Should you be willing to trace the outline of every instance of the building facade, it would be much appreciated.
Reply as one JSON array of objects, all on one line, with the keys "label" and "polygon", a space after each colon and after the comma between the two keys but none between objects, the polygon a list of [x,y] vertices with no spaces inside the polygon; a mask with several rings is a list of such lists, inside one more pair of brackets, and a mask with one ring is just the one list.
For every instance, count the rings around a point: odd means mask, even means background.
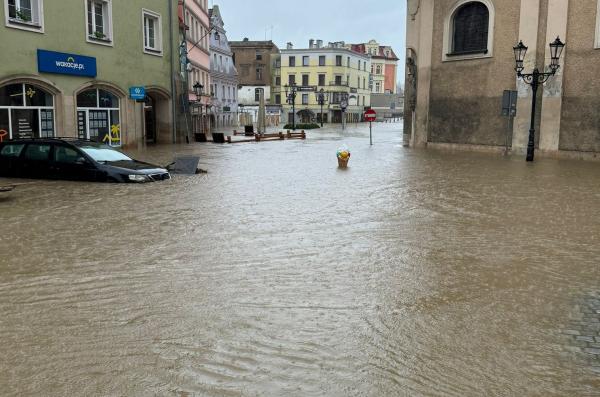
[{"label": "building facade", "polygon": [[[537,67],[541,71],[547,70],[550,58],[549,44],[559,36],[566,44],[557,74],[538,90],[537,110],[535,120],[535,144],[541,152],[550,155],[571,157],[594,156],[600,151],[600,114],[597,110],[600,103],[600,2],[596,0],[491,0],[470,1],[462,0],[408,0],[405,130],[413,146],[482,148],[488,150],[503,149],[506,144],[514,153],[523,153],[526,149],[528,141],[532,95],[532,88],[516,77],[513,47],[521,40],[529,47],[524,64],[526,73]],[[517,114],[512,128],[507,128],[507,119],[501,115],[503,90],[518,90]]]},{"label": "building facade", "polygon": [[212,86],[212,112],[213,124],[217,127],[233,126],[237,124],[237,116],[238,108],[237,103],[238,73],[233,61],[233,54],[230,48],[227,38],[223,20],[218,6],[215,5],[209,12],[210,19],[213,30],[210,36],[211,70],[210,74]]},{"label": "building facade", "polygon": [[[179,0],[180,13],[183,17],[182,31],[182,40],[185,44],[187,55],[181,66],[183,80],[181,90],[184,96],[183,100],[188,103],[182,103],[182,107],[185,111],[182,127],[188,130],[188,134],[197,133],[210,133],[210,119],[208,111],[212,105],[210,70],[210,21],[208,13],[208,0]],[[200,89],[198,93],[195,92],[194,86],[200,84]]]},{"label": "building facade", "polygon": [[177,2],[161,0],[134,0],[125,2],[109,0],[64,0],[60,2],[45,0],[1,0],[0,53],[4,55],[0,68],[0,139],[58,136],[87,138],[116,146],[140,144],[147,142],[173,142],[177,138],[174,123],[175,106],[173,101],[175,62],[177,43]]},{"label": "building facade", "polygon": [[[371,64],[370,57],[346,48],[343,42],[330,43],[324,47],[321,40],[310,40],[308,49],[294,49],[290,42],[285,50],[281,50],[280,71],[280,77],[282,86],[280,94],[283,102],[283,116],[284,122],[291,123],[293,106],[285,100],[285,86],[297,85],[303,89],[297,93],[295,103],[295,122],[315,122],[319,121],[341,123],[344,116],[347,122],[357,122],[361,120],[365,108],[370,106],[370,94],[369,83]],[[321,108],[317,101],[316,91],[325,91],[326,102],[321,113]],[[348,102],[346,112],[342,112],[341,106],[344,101]],[[314,92],[305,89],[308,87],[313,88]]]},{"label": "building facade", "polygon": [[234,56],[234,62],[239,74],[238,99],[240,105],[242,105],[240,112],[243,112],[244,122],[248,124],[248,116],[252,115],[253,120],[256,120],[258,114],[260,98],[263,94],[266,107],[265,125],[270,126],[274,126],[279,124],[280,118],[280,104],[275,104],[275,96],[272,87],[272,79],[274,68],[272,57],[279,55],[279,48],[271,41],[250,41],[247,37],[240,41],[229,42]]},{"label": "building facade", "polygon": [[389,46],[382,46],[375,40],[371,40],[367,43],[357,44],[352,44],[348,46],[351,50],[361,53],[367,54],[371,56],[371,74],[372,78],[371,85],[371,91],[375,94],[397,94],[397,65],[398,59],[393,49]]}]

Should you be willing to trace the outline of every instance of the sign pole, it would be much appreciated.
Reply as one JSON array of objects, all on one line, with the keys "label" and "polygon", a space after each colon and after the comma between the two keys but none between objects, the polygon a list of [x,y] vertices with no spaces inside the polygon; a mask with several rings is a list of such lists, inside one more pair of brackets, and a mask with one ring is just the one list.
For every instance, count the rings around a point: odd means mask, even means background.
[{"label": "sign pole", "polygon": [[369,124],[370,122],[370,143],[371,147],[373,145],[372,140],[372,123],[370,120]]}]

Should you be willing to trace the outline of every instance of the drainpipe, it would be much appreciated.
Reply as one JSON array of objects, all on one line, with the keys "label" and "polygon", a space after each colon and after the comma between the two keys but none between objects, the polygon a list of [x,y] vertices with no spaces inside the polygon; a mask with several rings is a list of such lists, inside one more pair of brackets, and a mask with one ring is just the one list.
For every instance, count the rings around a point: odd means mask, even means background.
[{"label": "drainpipe", "polygon": [[171,83],[172,113],[172,143],[176,144],[177,130],[176,114],[177,108],[177,97],[175,77],[174,62],[174,52],[173,21],[173,0],[168,0],[169,14],[169,32],[170,54],[170,67]]}]

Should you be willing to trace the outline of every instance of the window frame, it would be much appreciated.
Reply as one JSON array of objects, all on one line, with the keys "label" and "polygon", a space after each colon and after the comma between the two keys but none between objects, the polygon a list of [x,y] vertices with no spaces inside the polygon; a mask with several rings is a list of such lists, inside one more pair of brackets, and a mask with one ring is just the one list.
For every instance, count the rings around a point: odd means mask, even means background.
[{"label": "window frame", "polygon": [[[84,17],[85,28],[86,42],[94,44],[102,45],[107,46],[113,46],[114,41],[113,32],[112,0],[84,0],[85,18]],[[107,14],[104,23],[105,38],[96,38],[92,37],[88,30],[88,14],[89,12],[88,1],[104,3]]]},{"label": "window frame", "polygon": [[[36,8],[38,16],[38,23],[33,22],[28,22],[20,20],[14,18],[10,18],[9,13],[9,7],[8,0],[4,0],[5,16],[5,26],[11,28],[34,32],[44,34],[44,13],[43,0],[31,0],[32,4],[32,13],[33,15],[34,3]],[[15,0],[15,4],[20,1],[22,0]]]},{"label": "window frame", "polygon": [[[161,14],[148,9],[142,8],[142,30],[143,52],[146,54],[157,56],[163,56],[163,46],[162,23],[162,18]],[[155,49],[146,45],[146,18],[149,17],[155,20],[155,28],[154,26],[155,35],[154,40],[157,45]]]},{"label": "window frame", "polygon": [[[57,113],[56,108],[56,95],[44,88],[38,85],[34,82],[27,82],[9,83],[11,82],[2,85],[1,87],[12,85],[21,86],[22,98],[22,105],[0,105],[0,110],[4,110],[7,111],[8,130],[8,139],[10,140],[14,139],[15,131],[13,131],[13,111],[20,110],[36,111],[38,120],[37,124],[39,137],[42,138],[54,137],[57,135],[56,124],[56,117]],[[27,105],[27,101],[26,97],[27,93],[26,87],[29,86],[44,92],[44,94],[52,96],[52,106],[44,105]],[[42,112],[51,112],[52,116],[52,136],[42,136],[43,129],[44,131]],[[44,128],[48,131],[48,126]],[[48,119],[45,120],[47,123]]]},{"label": "window frame", "polygon": [[[291,54],[288,58],[288,66],[291,67],[296,67],[296,56],[291,56]],[[292,61],[293,59],[293,63]]]},{"label": "window frame", "polygon": [[305,67],[309,67],[310,65],[310,56],[302,56],[302,66]]},{"label": "window frame", "polygon": [[[326,56],[324,55],[319,55],[319,66],[324,67],[322,66],[326,66]],[[324,62],[321,62],[322,61]]]},{"label": "window frame", "polygon": [[597,3],[596,25],[595,32],[595,37],[594,48],[596,49],[600,49],[600,0],[598,0]]},{"label": "window frame", "polygon": [[303,105],[308,105],[309,103],[309,94],[305,93],[303,93],[301,98],[302,104]]},{"label": "window frame", "polygon": [[[468,60],[487,58],[493,57],[493,51],[495,27],[495,9],[492,0],[458,0],[453,6],[446,15],[444,23],[444,30],[442,54],[442,62]],[[489,20],[488,21],[488,33],[487,52],[480,52],[465,54],[452,54],[454,34],[454,18],[457,12],[460,8],[468,3],[473,3],[475,2],[480,3],[487,7]]]}]

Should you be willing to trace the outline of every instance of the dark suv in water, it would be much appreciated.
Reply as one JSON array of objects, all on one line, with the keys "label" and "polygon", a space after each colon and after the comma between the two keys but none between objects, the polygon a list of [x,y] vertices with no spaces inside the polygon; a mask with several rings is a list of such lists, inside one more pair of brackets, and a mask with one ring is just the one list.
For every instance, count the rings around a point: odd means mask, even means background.
[{"label": "dark suv in water", "polygon": [[67,138],[41,138],[37,139],[18,139],[0,143],[0,176],[6,177],[54,179],[105,182],[147,182],[170,179],[170,174],[165,168],[132,159],[121,152],[109,146],[87,140]]}]

